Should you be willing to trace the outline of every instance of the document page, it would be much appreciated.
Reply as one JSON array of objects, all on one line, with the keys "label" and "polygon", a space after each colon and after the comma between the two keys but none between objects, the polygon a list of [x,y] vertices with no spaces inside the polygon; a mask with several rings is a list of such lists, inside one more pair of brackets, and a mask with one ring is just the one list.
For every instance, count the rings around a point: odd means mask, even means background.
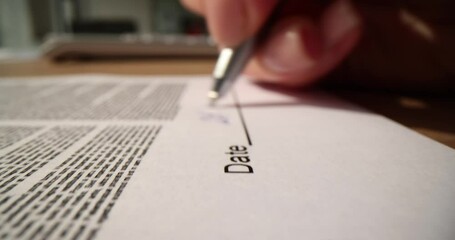
[{"label": "document page", "polygon": [[209,104],[206,94],[212,83],[209,76],[149,76],[71,75],[67,76],[19,78],[0,78],[0,239],[196,239],[350,239],[413,239],[455,240],[455,151],[385,118],[322,92],[300,92],[263,87],[241,79],[230,94],[215,104]]}]

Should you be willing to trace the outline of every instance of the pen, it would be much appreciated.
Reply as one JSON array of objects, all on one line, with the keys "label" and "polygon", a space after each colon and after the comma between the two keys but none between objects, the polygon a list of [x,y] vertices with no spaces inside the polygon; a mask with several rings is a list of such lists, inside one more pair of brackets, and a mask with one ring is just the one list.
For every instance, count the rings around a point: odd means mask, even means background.
[{"label": "pen", "polygon": [[213,73],[214,84],[208,95],[209,98],[213,103],[227,93],[235,81],[244,69],[250,57],[253,53],[258,42],[268,34],[271,26],[277,17],[285,1],[283,0],[277,4],[265,23],[261,28],[256,35],[247,40],[235,48],[223,48],[220,53],[215,66]]}]

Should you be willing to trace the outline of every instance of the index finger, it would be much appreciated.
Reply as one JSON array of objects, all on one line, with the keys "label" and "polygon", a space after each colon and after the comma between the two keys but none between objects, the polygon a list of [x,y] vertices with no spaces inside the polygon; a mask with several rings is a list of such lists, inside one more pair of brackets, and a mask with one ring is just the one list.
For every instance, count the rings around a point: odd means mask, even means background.
[{"label": "index finger", "polygon": [[201,15],[204,15],[204,4],[203,0],[181,0],[181,2],[185,7],[194,12]]},{"label": "index finger", "polygon": [[231,47],[239,45],[242,42],[256,33],[264,23],[274,7],[277,4],[278,0],[182,0],[183,3],[191,9],[205,16],[208,24],[209,30],[217,43],[225,47]]}]

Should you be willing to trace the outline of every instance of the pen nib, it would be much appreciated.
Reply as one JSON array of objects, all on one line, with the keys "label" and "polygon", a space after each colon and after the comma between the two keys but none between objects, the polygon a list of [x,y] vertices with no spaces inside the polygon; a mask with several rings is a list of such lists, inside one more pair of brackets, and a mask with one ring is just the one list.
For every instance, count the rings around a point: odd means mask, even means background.
[{"label": "pen nib", "polygon": [[219,93],[215,91],[209,91],[208,96],[208,98],[212,100],[213,101],[217,100],[219,97]]},{"label": "pen nib", "polygon": [[212,105],[217,101],[219,97],[219,93],[215,91],[209,91],[208,96],[208,97],[210,100],[210,104]]}]

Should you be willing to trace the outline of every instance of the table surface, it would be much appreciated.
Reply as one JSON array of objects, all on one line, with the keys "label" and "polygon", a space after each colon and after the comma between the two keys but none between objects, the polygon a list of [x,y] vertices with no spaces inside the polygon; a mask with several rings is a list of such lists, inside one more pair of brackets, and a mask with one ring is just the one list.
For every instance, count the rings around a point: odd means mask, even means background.
[{"label": "table surface", "polygon": [[[330,91],[338,96],[372,111],[378,113],[433,139],[453,148],[455,148],[455,96],[408,96],[396,93],[367,92],[350,89],[337,90],[331,89]],[[58,63],[43,60],[34,60],[22,62],[0,62],[0,77],[17,76],[37,76],[71,74],[98,73],[129,75],[177,75],[210,74],[214,65],[214,59],[209,58],[187,59],[161,59],[114,60],[92,61],[69,61]]]}]

